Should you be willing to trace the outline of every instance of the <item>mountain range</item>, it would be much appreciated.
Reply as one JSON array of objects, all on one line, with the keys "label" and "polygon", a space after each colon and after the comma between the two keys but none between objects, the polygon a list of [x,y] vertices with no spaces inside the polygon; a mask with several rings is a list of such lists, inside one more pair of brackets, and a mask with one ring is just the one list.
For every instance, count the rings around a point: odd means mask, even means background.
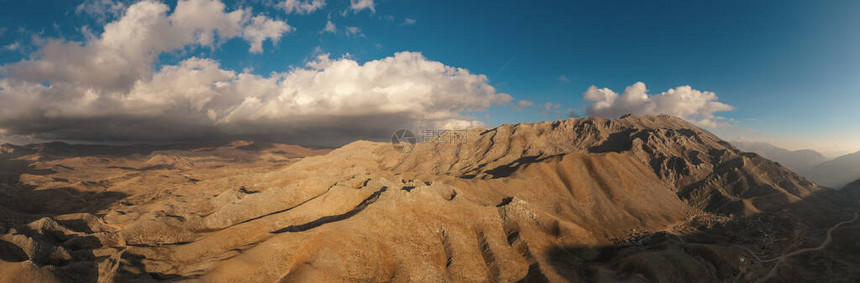
[{"label": "mountain range", "polygon": [[860,152],[849,154],[832,159],[828,159],[820,153],[812,150],[797,150],[793,151],[778,147],[767,143],[757,142],[753,142],[734,141],[731,143],[742,150],[759,154],[809,178],[822,186],[826,186],[831,188],[840,189],[852,182],[860,179]]},{"label": "mountain range", "polygon": [[824,186],[835,188],[841,188],[854,181],[860,180],[860,152],[846,155],[824,162],[813,167],[803,173],[811,179]]},{"label": "mountain range", "polygon": [[823,154],[813,150],[789,150],[775,146],[769,143],[757,142],[731,141],[731,143],[740,149],[745,151],[758,153],[764,157],[777,162],[786,167],[796,172],[805,172],[809,170],[814,166],[818,165],[828,160]]},{"label": "mountain range", "polygon": [[860,281],[860,221],[857,189],[852,187],[839,191],[826,188],[758,154],[743,151],[678,117],[629,115],[619,119],[587,118],[520,124],[452,132],[415,144],[357,141],[333,150],[248,141],[225,144],[158,146],[94,146],[55,144],[4,147],[0,156],[0,281],[33,282],[89,281],[106,282],[186,281],[195,282],[694,282]]}]

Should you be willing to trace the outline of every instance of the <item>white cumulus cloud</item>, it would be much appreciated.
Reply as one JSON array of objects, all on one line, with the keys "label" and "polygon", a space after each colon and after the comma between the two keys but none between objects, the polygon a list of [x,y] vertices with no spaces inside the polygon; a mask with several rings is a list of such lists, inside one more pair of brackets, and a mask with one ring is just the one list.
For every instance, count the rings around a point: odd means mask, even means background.
[{"label": "white cumulus cloud", "polygon": [[368,9],[375,13],[375,5],[374,0],[350,0],[350,4],[351,4],[349,9],[357,13],[358,12],[365,9]]},{"label": "white cumulus cloud", "polygon": [[265,76],[223,69],[213,59],[189,58],[176,65],[165,66],[150,76],[138,78],[127,92],[76,84],[46,85],[0,78],[0,104],[16,106],[0,108],[0,128],[9,134],[35,137],[43,139],[92,140],[155,140],[164,141],[245,137],[279,138],[298,143],[341,144],[355,138],[377,139],[386,137],[396,128],[457,128],[483,126],[482,122],[461,113],[485,110],[490,105],[507,103],[512,99],[509,95],[496,92],[488,83],[487,77],[429,60],[419,53],[402,52],[390,57],[361,64],[351,59],[332,59],[325,53],[303,67]]},{"label": "white cumulus cloud", "polygon": [[320,9],[324,8],[326,4],[325,0],[287,0],[278,4],[277,6],[285,10],[288,14],[292,13],[301,14],[310,14]]},{"label": "white cumulus cloud", "polygon": [[19,50],[20,46],[21,45],[17,42],[13,42],[13,43],[3,46],[2,49],[6,51],[15,51]]},{"label": "white cumulus cloud", "polygon": [[359,37],[363,37],[365,36],[360,28],[351,26],[347,26],[345,29],[346,35],[348,36]]},{"label": "white cumulus cloud", "polygon": [[[306,65],[264,75],[253,74],[250,70],[237,71],[222,67],[215,59],[192,57],[154,69],[161,54],[200,47],[212,47],[231,39],[243,39],[250,44],[249,52],[262,52],[265,40],[276,42],[293,28],[284,22],[253,13],[248,9],[227,10],[222,2],[215,0],[181,0],[173,9],[160,2],[144,1],[128,6],[122,17],[105,25],[102,33],[89,35],[83,42],[46,38],[39,43],[38,50],[21,61],[0,66],[0,139],[15,140],[145,141],[184,141],[245,138],[272,138],[287,142],[321,145],[338,145],[357,139],[385,139],[398,128],[459,128],[483,126],[482,122],[468,114],[485,110],[488,106],[509,104],[512,99],[508,94],[498,93],[486,76],[431,60],[416,52],[402,52],[380,59],[362,63],[348,57],[334,58],[319,51]],[[357,28],[353,35],[361,34]]]},{"label": "white cumulus cloud", "polygon": [[168,15],[169,6],[155,1],[142,1],[128,7],[123,17],[104,26],[104,31],[98,36],[94,35],[85,42],[68,41],[61,39],[44,39],[39,51],[26,60],[3,66],[0,72],[7,74],[8,78],[17,82],[50,82],[53,86],[68,85],[83,86],[111,90],[129,88],[137,79],[151,74],[153,63],[160,54],[193,46],[212,46],[232,38],[240,37],[249,40],[251,52],[262,52],[262,42],[267,39],[278,40],[282,34],[292,29],[285,22],[273,20],[263,16],[255,16],[248,10],[225,11],[225,6],[221,1],[207,0],[186,0],[178,2],[172,13]]},{"label": "white cumulus cloud", "polygon": [[321,32],[322,33],[337,33],[337,28],[335,24],[330,20],[328,20],[324,28]]},{"label": "white cumulus cloud", "polygon": [[285,23],[285,22],[274,20],[264,16],[256,16],[243,28],[242,37],[251,44],[249,51],[253,53],[261,53],[263,50],[263,42],[268,39],[277,44],[282,34],[293,30],[294,29]]},{"label": "white cumulus cloud", "polygon": [[97,20],[98,22],[103,23],[111,19],[120,17],[126,6],[123,2],[116,2],[112,0],[85,0],[75,8],[75,12],[78,14],[85,14],[90,16]]},{"label": "white cumulus cloud", "polygon": [[587,115],[613,118],[628,114],[649,115],[668,114],[682,117],[703,126],[716,127],[726,124],[718,121],[726,119],[714,113],[734,110],[733,106],[717,101],[718,97],[713,92],[696,90],[689,86],[680,86],[655,95],[648,95],[646,85],[640,81],[624,89],[623,93],[619,94],[607,88],[599,88],[592,85],[584,94],[584,99],[592,103],[586,107]]}]

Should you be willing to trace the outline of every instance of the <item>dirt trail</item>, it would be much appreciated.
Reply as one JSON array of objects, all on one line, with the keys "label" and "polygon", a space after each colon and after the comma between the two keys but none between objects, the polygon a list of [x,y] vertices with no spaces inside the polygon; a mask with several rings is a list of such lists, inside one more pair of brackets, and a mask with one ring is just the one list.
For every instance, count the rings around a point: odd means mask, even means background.
[{"label": "dirt trail", "polygon": [[824,249],[832,240],[832,233],[837,229],[843,225],[855,222],[860,218],[860,210],[855,212],[853,219],[841,222],[834,225],[833,227],[829,228],[826,234],[826,239],[822,243],[815,247],[811,248],[805,248],[794,251],[772,259],[762,260],[748,249],[744,247],[755,258],[762,263],[778,261],[772,268],[766,277],[760,279],[756,282],[763,282],[769,279],[776,277],[779,267],[786,259],[800,254]]}]

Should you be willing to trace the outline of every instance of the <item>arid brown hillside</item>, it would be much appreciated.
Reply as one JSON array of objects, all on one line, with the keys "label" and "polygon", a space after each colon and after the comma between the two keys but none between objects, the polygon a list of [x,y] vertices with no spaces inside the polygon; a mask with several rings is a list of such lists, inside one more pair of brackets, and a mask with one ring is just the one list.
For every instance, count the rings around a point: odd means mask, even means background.
[{"label": "arid brown hillside", "polygon": [[456,133],[456,137],[442,136],[412,146],[396,147],[388,143],[358,141],[330,152],[280,144],[239,143],[196,147],[156,148],[88,148],[56,144],[22,147],[4,146],[0,217],[0,282],[51,281],[116,282],[168,280],[214,282],[530,282],[651,281],[661,282],[786,280],[799,278],[817,280],[860,278],[860,260],[850,239],[860,228],[851,218],[858,206],[853,196],[822,188],[775,163],[754,154],[741,152],[712,134],[673,116],[629,116],[614,120],[590,118],[505,126]]}]

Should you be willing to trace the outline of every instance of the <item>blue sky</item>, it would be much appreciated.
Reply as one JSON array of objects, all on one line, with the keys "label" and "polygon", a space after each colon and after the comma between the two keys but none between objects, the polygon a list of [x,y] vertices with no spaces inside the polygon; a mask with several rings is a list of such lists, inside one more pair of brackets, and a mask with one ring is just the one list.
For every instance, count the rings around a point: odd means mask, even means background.
[{"label": "blue sky", "polygon": [[[513,104],[520,100],[532,101],[534,106],[517,108],[503,103],[466,113],[489,126],[566,118],[570,110],[583,115],[591,102],[583,99],[583,92],[593,85],[620,93],[628,86],[643,81],[652,95],[680,86],[716,93],[719,102],[733,106],[734,110],[716,113],[725,119],[720,127],[708,128],[728,140],[742,139],[767,141],[789,148],[812,148],[822,151],[854,152],[860,149],[860,66],[860,1],[663,1],[644,3],[640,1],[416,1],[376,0],[372,9],[350,10],[350,1],[328,0],[324,7],[307,14],[288,13],[274,6],[278,0],[225,2],[228,11],[250,7],[254,13],[285,22],[295,30],[283,35],[276,44],[265,40],[262,53],[248,52],[249,43],[240,39],[230,39],[212,46],[190,46],[160,54],[153,64],[155,70],[194,57],[215,59],[223,69],[265,75],[302,67],[322,52],[341,59],[345,54],[359,63],[386,58],[402,51],[420,52],[426,59],[486,76],[497,92],[511,95]],[[0,64],[11,64],[37,55],[41,45],[34,37],[86,42],[85,29],[98,36],[106,23],[119,19],[123,13],[99,17],[76,9],[82,1],[2,1],[0,15]],[[337,33],[321,33],[329,19],[337,28]],[[361,29],[359,34],[346,35],[347,26]],[[544,112],[547,103],[560,105]],[[167,2],[172,11],[177,2]]]}]

